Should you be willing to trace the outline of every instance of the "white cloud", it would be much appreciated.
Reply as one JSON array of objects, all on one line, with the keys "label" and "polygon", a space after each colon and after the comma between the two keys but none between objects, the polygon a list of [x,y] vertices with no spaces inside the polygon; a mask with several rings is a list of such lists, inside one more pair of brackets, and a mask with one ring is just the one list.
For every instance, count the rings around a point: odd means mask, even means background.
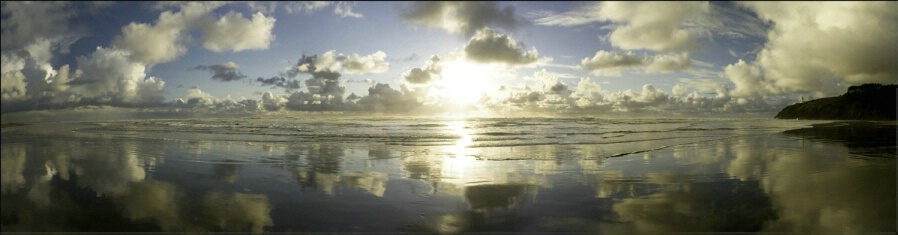
[{"label": "white cloud", "polygon": [[411,24],[434,28],[441,28],[452,33],[459,33],[467,37],[473,36],[477,31],[486,27],[501,28],[508,30],[513,30],[527,23],[515,14],[515,10],[513,6],[506,6],[501,8],[494,2],[465,2],[434,1],[432,2],[412,2],[410,7],[400,9],[402,19]]},{"label": "white cloud", "polygon": [[591,58],[585,58],[581,60],[580,68],[598,75],[608,74],[609,75],[614,74],[619,75],[621,69],[643,66],[646,63],[644,58],[636,55],[631,52],[620,54],[612,53],[604,50],[600,50]]},{"label": "white cloud", "polygon": [[287,13],[293,14],[294,13],[302,13],[309,14],[321,10],[326,7],[331,5],[334,2],[326,1],[300,1],[294,2],[287,3],[284,7]]},{"label": "white cloud", "polygon": [[672,94],[676,96],[682,96],[686,95],[688,91],[686,87],[680,84],[679,84],[672,86]]},{"label": "white cloud", "polygon": [[895,83],[895,79],[898,75],[898,68],[892,64],[898,60],[898,43],[898,31],[892,30],[898,27],[898,12],[889,9],[898,8],[898,3],[892,2],[791,2],[789,3],[745,3],[744,5],[757,13],[760,18],[773,23],[773,27],[767,35],[767,42],[757,57],[756,61],[750,62],[739,61],[726,67],[724,75],[736,84],[733,95],[743,97],[813,92],[829,96],[844,93],[848,86],[866,83]]},{"label": "white cloud", "polygon": [[691,26],[696,25],[695,21],[706,19],[711,7],[706,2],[612,2],[592,3],[568,12],[546,15],[534,21],[539,25],[573,26],[605,21],[612,21],[611,32],[608,39],[613,46],[627,50],[647,49],[657,51],[683,51],[697,48],[694,35],[687,29],[687,25]]},{"label": "white cloud", "polygon": [[272,30],[276,21],[274,17],[267,17],[260,12],[253,15],[251,20],[243,18],[242,13],[230,12],[215,23],[206,24],[201,27],[204,35],[203,45],[206,49],[217,52],[228,51],[238,52],[243,50],[266,49],[275,38],[272,34]]},{"label": "white cloud", "polygon": [[483,63],[502,63],[512,65],[523,65],[536,62],[538,57],[538,53],[535,48],[528,51],[524,51],[524,44],[515,41],[514,39],[507,35],[497,33],[493,30],[488,28],[484,28],[475,34],[464,48],[466,58],[473,61]]},{"label": "white cloud", "polygon": [[605,20],[599,13],[601,9],[601,3],[586,3],[583,5],[578,7],[574,10],[557,14],[548,12],[533,14],[539,17],[534,22],[540,25],[561,26],[575,26],[588,24],[596,22],[600,22]]},{"label": "white cloud", "polygon": [[149,65],[171,61],[187,52],[185,44],[187,31],[209,20],[208,15],[211,11],[221,6],[223,3],[207,2],[191,2],[180,4],[179,12],[166,11],[161,13],[154,25],[133,22],[122,28],[122,34],[113,40],[113,48],[131,51],[132,60]]},{"label": "white cloud", "polygon": [[164,81],[152,77],[146,78],[144,64],[129,61],[130,52],[121,50],[98,48],[90,57],[77,57],[79,74],[70,82],[72,90],[76,91],[77,95],[87,99],[96,100],[100,103],[108,103],[112,104],[119,103],[133,104],[158,103],[163,100],[162,96]]},{"label": "white cloud", "polygon": [[673,54],[657,55],[652,58],[651,61],[646,68],[645,72],[650,73],[669,73],[687,70],[691,68],[691,62],[690,57],[688,53],[681,53],[677,54]]},{"label": "white cloud", "polygon": [[16,100],[25,98],[26,92],[26,76],[21,72],[25,66],[25,59],[18,56],[4,53],[2,55],[2,80],[0,80],[0,93],[3,101],[12,100]]},{"label": "white cloud", "polygon": [[[337,60],[342,60],[343,66],[343,71],[349,74],[383,73],[389,69],[389,64],[386,60],[386,53],[382,51],[378,51],[370,55],[360,56],[356,53],[343,57],[340,53],[341,58],[337,58]],[[333,51],[330,51],[331,55]],[[328,53],[324,54],[328,56]]]},{"label": "white cloud", "polygon": [[709,10],[709,4],[705,2],[603,2],[599,13],[603,18],[619,24],[610,35],[610,42],[615,46],[626,50],[647,49],[658,51],[676,51],[689,50],[696,47],[694,40],[695,36],[682,28],[683,22],[703,14],[707,14]]},{"label": "white cloud", "polygon": [[334,50],[330,50],[323,54],[301,58],[297,65],[289,68],[287,72],[288,76],[293,77],[300,73],[309,73],[316,77],[325,77],[329,79],[336,80],[341,76],[340,72],[351,74],[359,74],[382,73],[389,70],[389,64],[386,60],[386,53],[379,51],[369,55],[361,56],[356,53],[347,56]]},{"label": "white cloud", "polygon": [[337,3],[334,9],[334,14],[335,14],[343,18],[349,17],[356,18],[360,18],[364,17],[364,15],[353,11],[352,7],[356,4],[342,1]]}]

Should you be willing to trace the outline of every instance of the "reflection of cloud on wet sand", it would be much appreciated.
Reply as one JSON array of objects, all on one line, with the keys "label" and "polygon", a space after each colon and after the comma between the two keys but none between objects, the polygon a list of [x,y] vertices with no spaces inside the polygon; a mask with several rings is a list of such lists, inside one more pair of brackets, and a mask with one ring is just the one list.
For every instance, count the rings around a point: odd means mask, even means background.
[{"label": "reflection of cloud on wet sand", "polygon": [[613,209],[623,221],[632,221],[635,229],[640,234],[654,234],[670,232],[747,232],[760,231],[764,223],[776,218],[769,199],[763,193],[752,187],[730,185],[721,187],[705,183],[688,183],[682,186],[688,190],[673,190],[656,193],[644,198],[627,198],[614,205]]},{"label": "reflection of cloud on wet sand", "polygon": [[[805,130],[786,132],[798,135],[809,135],[808,139],[748,139],[733,143],[730,147],[735,157],[727,166],[726,171],[731,177],[743,180],[758,179],[762,182],[762,188],[772,199],[779,212],[779,219],[769,223],[766,230],[774,232],[780,231],[791,232],[798,231],[811,234],[829,233],[834,234],[863,234],[873,232],[894,231],[896,224],[895,160],[891,159],[849,157],[856,153],[869,153],[882,148],[874,145],[875,141],[863,144],[853,143],[844,143],[845,139],[836,133],[831,133],[824,130]],[[892,137],[878,137],[875,133],[894,136],[894,127],[887,131],[863,130],[852,130],[859,133],[874,134],[864,137],[873,140]],[[879,143],[891,147],[894,152],[894,142]],[[879,152],[872,155],[877,157],[883,153]]]},{"label": "reflection of cloud on wet sand", "polygon": [[[83,156],[75,161],[78,162],[74,172],[78,177],[78,185],[86,187],[90,187],[99,194],[106,194],[119,195],[127,192],[128,188],[128,183],[141,181],[147,176],[137,155],[137,147],[135,142],[124,142],[119,144],[120,149],[116,149],[108,147],[91,146],[86,148],[76,156]],[[110,143],[110,147],[115,145]]]},{"label": "reflection of cloud on wet sand", "polygon": [[2,173],[2,177],[0,177],[0,186],[2,186],[2,193],[4,194],[17,191],[19,187],[25,184],[25,179],[22,173],[24,169],[26,161],[26,148],[24,144],[9,144],[2,147],[0,158],[0,173]]},{"label": "reflection of cloud on wet sand", "polygon": [[181,190],[172,184],[160,181],[149,180],[144,182],[131,185],[130,193],[116,199],[118,203],[122,208],[122,212],[123,216],[133,221],[152,220],[164,231],[186,231],[186,224],[180,213],[179,201],[181,194]]},{"label": "reflection of cloud on wet sand", "polygon": [[[678,165],[669,167],[670,172],[655,170],[647,171],[632,168],[623,173],[632,176],[636,172],[639,178],[618,180],[619,177],[604,176],[595,187],[600,196],[615,197],[622,192],[630,192],[626,197],[612,207],[622,221],[631,222],[632,226],[619,227],[611,230],[623,233],[706,232],[714,231],[763,232],[798,232],[804,234],[867,234],[873,232],[894,231],[896,223],[895,164],[894,159],[877,158],[882,153],[873,153],[873,158],[858,157],[857,153],[869,153],[881,147],[864,146],[865,150],[857,151],[837,140],[823,141],[791,138],[785,135],[749,136],[698,146],[694,150],[685,145],[669,151],[658,152],[672,154],[658,158],[668,162],[672,156]],[[718,168],[731,179],[717,179],[712,168]],[[651,190],[633,193],[633,185],[640,185]],[[608,226],[602,224],[601,231],[610,231]],[[895,143],[888,143],[893,149]]]},{"label": "reflection of cloud on wet sand", "polygon": [[895,230],[895,209],[896,204],[894,160],[884,159],[866,159],[850,158],[846,148],[837,144],[806,141],[803,147],[804,151],[790,151],[780,148],[775,148],[762,155],[756,153],[757,146],[734,149],[738,157],[731,163],[728,171],[736,178],[760,177],[763,189],[773,198],[774,204],[780,211],[780,219],[769,224],[769,231],[800,231],[810,233],[860,234]]},{"label": "reflection of cloud on wet sand", "polygon": [[244,231],[248,230],[254,233],[262,233],[265,227],[274,226],[270,214],[271,209],[269,203],[268,197],[261,194],[248,194],[238,193],[228,194],[215,192],[205,196],[203,200],[204,211],[206,217],[212,224],[225,231]]}]

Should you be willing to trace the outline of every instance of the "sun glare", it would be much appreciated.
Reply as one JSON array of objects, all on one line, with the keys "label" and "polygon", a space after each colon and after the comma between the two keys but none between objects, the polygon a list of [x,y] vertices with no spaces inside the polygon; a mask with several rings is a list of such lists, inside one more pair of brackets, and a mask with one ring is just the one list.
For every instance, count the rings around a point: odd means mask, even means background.
[{"label": "sun glare", "polygon": [[457,105],[465,105],[474,103],[479,100],[489,84],[490,68],[484,65],[480,65],[466,62],[454,62],[444,64],[443,70],[442,89],[440,93],[443,99]]}]

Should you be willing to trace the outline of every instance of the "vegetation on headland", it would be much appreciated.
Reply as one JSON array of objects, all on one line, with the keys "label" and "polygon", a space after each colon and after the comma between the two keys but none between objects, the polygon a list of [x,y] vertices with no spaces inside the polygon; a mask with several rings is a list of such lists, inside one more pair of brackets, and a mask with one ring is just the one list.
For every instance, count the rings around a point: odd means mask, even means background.
[{"label": "vegetation on headland", "polygon": [[896,120],[896,90],[898,90],[898,85],[865,84],[860,86],[851,86],[845,94],[837,97],[833,97],[823,98],[791,105],[786,107],[777,114],[774,118],[783,119],[811,119],[834,120]]}]

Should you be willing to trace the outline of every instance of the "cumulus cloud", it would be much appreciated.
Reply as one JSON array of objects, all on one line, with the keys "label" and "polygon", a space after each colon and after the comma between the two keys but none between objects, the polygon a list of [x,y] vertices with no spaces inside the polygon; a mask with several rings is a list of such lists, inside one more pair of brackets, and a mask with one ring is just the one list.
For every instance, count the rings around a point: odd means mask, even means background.
[{"label": "cumulus cloud", "polygon": [[206,49],[217,52],[230,51],[237,52],[245,50],[250,50],[267,49],[271,42],[276,38],[272,34],[272,30],[276,21],[274,17],[267,17],[260,12],[253,15],[251,20],[244,18],[241,13],[230,12],[216,22],[203,25],[202,28],[204,38],[203,45]]},{"label": "cumulus cloud", "polygon": [[232,62],[228,62],[223,64],[209,65],[199,65],[192,69],[197,70],[209,71],[212,75],[211,79],[224,82],[240,80],[246,77],[239,71],[239,67],[236,63]]},{"label": "cumulus cloud", "polygon": [[78,69],[70,72],[70,65],[63,65],[57,71],[45,63],[46,67],[37,65],[31,56],[22,60],[12,58],[4,61],[3,97],[4,105],[3,111],[19,111],[33,109],[56,108],[84,105],[154,106],[162,103],[165,82],[155,77],[147,77],[145,73],[145,65],[140,63],[131,61],[129,51],[110,49],[99,47],[93,54],[76,58]]},{"label": "cumulus cloud", "polygon": [[613,46],[627,50],[647,49],[657,51],[680,51],[696,49],[695,36],[686,29],[684,24],[704,17],[709,14],[710,5],[706,2],[611,2],[598,3],[560,14],[545,14],[535,22],[542,25],[574,26],[601,21],[612,21],[613,29],[608,38]]},{"label": "cumulus cloud", "polygon": [[426,84],[435,79],[441,79],[442,73],[442,67],[440,63],[440,58],[434,54],[426,63],[423,68],[415,68],[404,73],[402,77],[408,82],[412,84]]},{"label": "cumulus cloud", "polygon": [[669,73],[681,71],[691,68],[691,62],[690,57],[688,53],[681,53],[677,54],[671,54],[657,55],[652,58],[651,61],[646,68],[645,72],[650,73]]},{"label": "cumulus cloud", "polygon": [[342,61],[343,71],[349,74],[383,73],[389,69],[389,64],[386,60],[386,53],[382,51],[378,51],[370,55],[364,56],[359,56],[358,54],[354,53],[348,56],[344,56],[341,54],[334,56],[334,51],[330,51],[322,55],[323,58],[330,57],[335,57],[334,61]]},{"label": "cumulus cloud", "polygon": [[70,30],[69,20],[77,15],[74,8],[77,3],[69,2],[3,2],[2,13],[3,17],[2,26],[2,42],[0,42],[0,47],[3,51],[19,49],[31,44],[38,40],[45,39],[57,39],[61,37],[74,36]]},{"label": "cumulus cloud", "polygon": [[757,13],[760,18],[774,25],[767,35],[767,41],[763,49],[759,52],[755,61],[748,62],[741,60],[725,67],[724,76],[737,85],[732,95],[742,97],[751,97],[792,93],[813,93],[819,96],[828,96],[837,95],[844,92],[848,86],[866,83],[894,83],[898,73],[898,67],[891,64],[898,59],[898,43],[898,32],[892,29],[898,27],[898,13],[886,9],[898,8],[898,2],[843,2],[813,3],[794,2],[773,4],[767,3],[745,3],[744,6]]},{"label": "cumulus cloud", "polygon": [[210,15],[212,11],[222,6],[224,3],[212,2],[191,2],[180,4],[177,12],[169,11],[162,12],[154,24],[132,22],[122,28],[122,34],[113,40],[114,48],[132,51],[132,60],[150,65],[170,61],[186,53],[187,49],[186,44],[190,40],[190,33],[194,30],[201,30],[203,38],[202,43],[204,48],[217,52],[267,49],[274,37],[271,32],[276,20],[272,17],[267,17],[260,12],[253,15],[251,19],[245,19],[241,13],[231,12],[216,20]]},{"label": "cumulus cloud", "polygon": [[262,100],[263,108],[268,111],[278,111],[284,108],[288,100],[286,97],[273,95],[270,91],[263,93]]},{"label": "cumulus cloud", "polygon": [[100,47],[89,57],[78,57],[78,75],[68,83],[78,96],[101,103],[113,104],[118,103],[145,104],[160,103],[163,99],[162,94],[165,81],[152,77],[147,78],[145,72],[145,64],[130,61],[130,52],[113,49],[108,49]]},{"label": "cumulus cloud", "polygon": [[322,78],[335,80],[341,76],[341,72],[349,74],[360,74],[381,73],[386,72],[389,68],[389,64],[386,60],[386,53],[379,51],[367,56],[361,56],[355,53],[348,56],[341,53],[337,54],[333,49],[319,56],[318,55],[308,56],[303,55],[295,66],[288,69],[287,74],[290,78],[302,73],[307,73],[311,74],[316,78]]},{"label": "cumulus cloud", "polygon": [[154,24],[138,23],[133,22],[122,28],[122,34],[114,39],[112,43],[115,49],[131,50],[131,59],[137,62],[148,64],[156,64],[170,61],[186,53],[187,49],[184,44],[186,39],[187,30],[196,27],[203,22],[211,11],[221,6],[221,3],[203,2],[191,2],[182,4],[178,12],[166,11],[161,14]]},{"label": "cumulus cloud", "polygon": [[609,36],[610,43],[615,46],[626,50],[647,49],[658,51],[672,51],[687,50],[695,48],[694,36],[682,27],[683,22],[703,14],[707,14],[709,10],[709,4],[705,2],[603,2],[600,12],[604,19],[619,24]]},{"label": "cumulus cloud", "polygon": [[466,58],[476,62],[485,63],[503,63],[511,65],[520,65],[529,64],[537,61],[538,54],[535,48],[528,51],[524,51],[524,44],[516,41],[508,35],[498,34],[494,30],[487,28],[477,31],[473,37],[464,48]]},{"label": "cumulus cloud", "polygon": [[631,52],[620,54],[612,53],[604,50],[600,50],[591,58],[585,58],[581,60],[580,67],[585,70],[595,72],[606,70],[613,71],[610,73],[615,73],[619,74],[619,69],[625,68],[641,66],[645,64],[644,58],[636,55]]},{"label": "cumulus cloud", "polygon": [[394,90],[387,84],[378,83],[368,89],[368,95],[360,99],[357,103],[362,110],[376,112],[388,112],[393,113],[398,112],[409,111],[422,106],[421,97],[427,90],[421,90],[417,91],[411,90],[404,86],[400,87],[402,91]]},{"label": "cumulus cloud", "polygon": [[433,2],[413,2],[410,6],[400,9],[402,19],[407,22],[415,25],[433,28],[441,28],[452,33],[458,33],[468,37],[473,36],[477,31],[487,27],[500,28],[508,30],[513,30],[528,23],[515,14],[515,8],[512,6],[499,7],[496,2],[461,2],[435,1]]},{"label": "cumulus cloud", "polygon": [[652,56],[639,56],[631,52],[621,53],[616,53],[600,50],[591,58],[586,58],[582,59],[579,67],[584,70],[591,72],[597,75],[620,75],[621,70],[633,68],[644,68],[644,72],[649,73],[668,73],[682,71],[691,68],[691,61],[688,53],[668,54],[663,54]]},{"label": "cumulus cloud", "polygon": [[[177,98],[168,107],[168,112],[177,112],[187,110],[194,111],[227,113],[242,112],[258,112],[271,110],[276,111],[283,107],[283,96],[276,96],[270,93],[266,98],[266,93],[259,94],[261,99],[253,99],[242,97],[236,100],[230,96],[223,98],[217,98],[210,94],[203,91],[197,87],[192,87],[187,89],[184,96]],[[267,110],[265,104],[266,99],[269,100]]]}]

